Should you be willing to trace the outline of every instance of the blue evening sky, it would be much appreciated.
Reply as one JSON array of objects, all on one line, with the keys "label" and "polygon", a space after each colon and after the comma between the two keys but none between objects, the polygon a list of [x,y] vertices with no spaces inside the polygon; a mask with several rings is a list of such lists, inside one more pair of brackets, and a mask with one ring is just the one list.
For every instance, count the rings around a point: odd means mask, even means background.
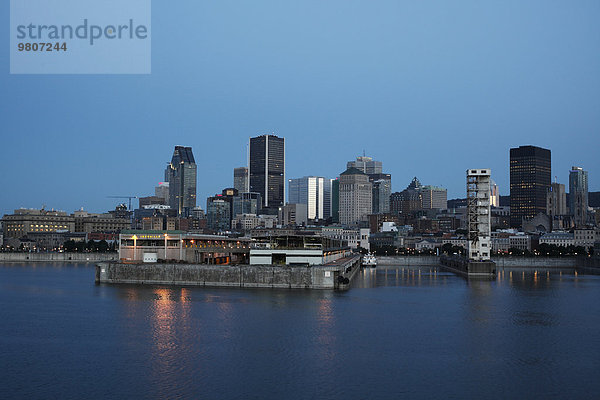
[{"label": "blue evening sky", "polygon": [[346,162],[365,152],[383,163],[384,171],[392,174],[394,192],[403,189],[415,175],[424,183],[448,187],[448,198],[465,196],[465,169],[490,167],[503,195],[509,193],[508,159],[510,147],[531,144],[552,149],[552,172],[566,185],[570,165],[578,165],[589,171],[591,191],[599,190],[600,94],[600,1],[333,1],[157,1],[152,4],[152,75],[9,75],[9,1],[1,2],[0,15],[5,27],[0,32],[2,42],[0,84],[1,173],[0,213],[7,213],[18,207],[63,209],[70,212],[81,207],[94,212],[112,210],[118,201],[108,195],[152,195],[176,144],[192,146],[198,166],[198,205],[206,207],[206,197],[232,185],[232,168],[245,165],[248,137],[272,132],[286,138],[287,178],[315,175],[334,177],[344,170]]}]

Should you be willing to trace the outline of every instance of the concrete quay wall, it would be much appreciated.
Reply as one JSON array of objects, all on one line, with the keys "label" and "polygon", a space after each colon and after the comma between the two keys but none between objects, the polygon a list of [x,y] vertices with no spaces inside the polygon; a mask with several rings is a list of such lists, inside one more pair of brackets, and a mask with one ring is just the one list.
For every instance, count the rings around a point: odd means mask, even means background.
[{"label": "concrete quay wall", "polygon": [[382,266],[387,265],[415,266],[435,266],[440,264],[439,257],[435,256],[377,256],[377,264]]},{"label": "concrete quay wall", "polygon": [[349,263],[355,262],[354,257],[350,257],[347,261],[331,266],[326,265],[322,266],[299,267],[268,265],[218,265],[196,264],[166,264],[146,263],[132,264],[116,262],[104,262],[96,264],[96,283],[120,284],[149,284],[227,287],[264,288],[308,289],[345,289],[339,285],[337,277],[343,274]]},{"label": "concrete quay wall", "polygon": [[[492,257],[492,260],[498,268],[574,268],[581,265],[585,262],[586,266],[591,265],[595,265],[591,258],[567,257]],[[433,266],[440,265],[440,257],[436,256],[377,256],[378,265],[425,266]]]},{"label": "concrete quay wall", "polygon": [[60,253],[56,252],[38,253],[8,253],[0,253],[0,262],[78,262],[76,263],[87,262],[114,261],[118,259],[118,253]]},{"label": "concrete quay wall", "polygon": [[493,257],[492,259],[498,268],[509,268],[513,267],[518,268],[575,268],[577,264],[577,258],[573,257],[566,257],[562,258],[554,257]]}]

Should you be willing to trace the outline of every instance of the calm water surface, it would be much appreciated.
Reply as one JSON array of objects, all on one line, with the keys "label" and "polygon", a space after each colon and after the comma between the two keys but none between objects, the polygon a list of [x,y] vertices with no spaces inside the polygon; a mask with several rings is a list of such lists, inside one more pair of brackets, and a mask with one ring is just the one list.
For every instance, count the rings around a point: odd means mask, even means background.
[{"label": "calm water surface", "polygon": [[94,266],[90,264],[0,264],[0,398],[52,398],[69,399],[92,398],[318,399],[439,398],[600,398],[600,276],[555,270],[501,272],[496,282],[472,282],[432,267],[381,267],[361,272],[349,292],[195,288],[148,286],[94,286]]}]

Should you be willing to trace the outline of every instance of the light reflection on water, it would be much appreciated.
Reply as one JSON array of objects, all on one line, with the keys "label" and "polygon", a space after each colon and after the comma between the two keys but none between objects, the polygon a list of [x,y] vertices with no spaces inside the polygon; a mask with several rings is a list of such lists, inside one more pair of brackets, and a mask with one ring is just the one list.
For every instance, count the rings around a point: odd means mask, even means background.
[{"label": "light reflection on water", "polygon": [[381,266],[360,271],[349,292],[116,285],[93,286],[93,268],[38,266],[34,268],[0,268],[0,298],[3,323],[0,327],[0,358],[9,367],[0,378],[6,398],[58,397],[67,398],[143,397],[148,398],[376,398],[419,397],[424,398],[525,397],[585,398],[600,389],[600,383],[594,378],[600,366],[600,317],[600,277],[567,270],[499,270],[497,280],[467,280],[435,267]]}]

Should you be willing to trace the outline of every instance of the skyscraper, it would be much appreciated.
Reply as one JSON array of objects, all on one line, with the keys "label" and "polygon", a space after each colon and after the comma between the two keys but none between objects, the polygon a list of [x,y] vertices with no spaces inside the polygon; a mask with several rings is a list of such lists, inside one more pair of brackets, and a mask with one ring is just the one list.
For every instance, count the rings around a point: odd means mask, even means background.
[{"label": "skyscraper", "polygon": [[355,161],[351,161],[347,162],[347,168],[355,168],[368,175],[375,174],[382,174],[382,162],[373,160],[371,157],[359,156]]},{"label": "skyscraper", "polygon": [[[289,179],[288,203],[292,204],[305,204],[307,207],[307,218],[311,220],[321,220],[329,218],[330,195],[326,191],[329,180],[322,177],[312,176],[301,177],[303,178]],[[328,209],[326,214],[326,207]]]},{"label": "skyscraper", "polygon": [[425,185],[427,186],[422,186],[419,190],[422,196],[422,209],[439,209],[443,210],[447,209],[447,190],[443,188],[429,185]]},{"label": "skyscraper", "polygon": [[368,175],[355,168],[349,168],[340,174],[339,185],[339,213],[340,223],[348,226],[355,225],[359,225],[361,221],[366,221],[368,217],[372,212],[372,185],[369,181]]},{"label": "skyscraper", "polygon": [[521,146],[510,150],[510,222],[511,226],[517,228],[521,227],[523,218],[527,219],[531,219],[539,213],[546,213],[546,198],[551,182],[551,151],[549,150],[534,146]]},{"label": "skyscraper", "polygon": [[279,206],[283,205],[285,197],[285,148],[284,139],[273,135],[263,135],[250,139],[249,181],[249,191],[260,193],[264,207],[276,212]]},{"label": "skyscraper", "polygon": [[339,216],[339,178],[331,179],[331,217],[333,223],[340,223]]},{"label": "skyscraper", "polygon": [[177,211],[177,216],[188,216],[196,205],[196,185],[197,169],[191,147],[176,146],[170,163],[169,163],[165,172],[165,176],[169,184],[169,204],[171,208]]},{"label": "skyscraper", "polygon": [[557,183],[552,183],[547,193],[547,203],[546,214],[552,218],[559,216],[567,215],[566,197],[564,184]]},{"label": "skyscraper", "polygon": [[372,213],[376,214],[383,213],[388,213],[390,209],[389,201],[391,193],[391,175],[382,172],[382,162],[374,160],[372,157],[360,156],[356,158],[356,160],[347,162],[347,168],[355,168],[369,176],[369,180],[372,185]]},{"label": "skyscraper", "polygon": [[588,196],[588,172],[579,167],[573,166],[569,175],[569,207],[571,215],[574,217],[575,226],[585,225],[587,222]]},{"label": "skyscraper", "polygon": [[248,183],[249,185],[248,178],[248,167],[239,167],[234,169],[234,188],[238,190],[239,193],[249,192]]}]

